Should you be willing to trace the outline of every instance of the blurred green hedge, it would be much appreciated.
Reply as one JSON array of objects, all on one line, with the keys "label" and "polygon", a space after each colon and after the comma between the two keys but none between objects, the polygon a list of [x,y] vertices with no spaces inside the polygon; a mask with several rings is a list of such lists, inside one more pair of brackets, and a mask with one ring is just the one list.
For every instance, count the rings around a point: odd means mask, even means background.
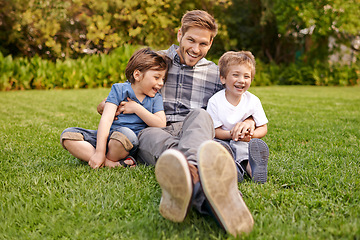
[{"label": "blurred green hedge", "polygon": [[56,62],[40,58],[39,56],[35,56],[29,59],[23,57],[14,59],[9,54],[6,58],[0,53],[0,91],[13,90],[38,89],[71,88],[86,88],[109,87],[114,83],[126,81],[125,73],[125,69],[128,61],[132,54],[138,47],[126,45],[116,49],[111,54],[98,54],[75,59],[56,60]]},{"label": "blurred green hedge", "polygon": [[[89,55],[76,59],[72,59],[68,58],[64,60],[57,59],[54,63],[52,60],[41,59],[38,55],[28,59],[22,57],[13,59],[11,55],[5,57],[0,53],[0,91],[33,89],[76,88],[86,88],[109,87],[114,83],[126,81],[125,70],[127,63],[133,52],[141,47],[138,46],[125,45],[116,49],[109,54],[101,54]],[[281,85],[300,85],[345,86],[360,85],[360,69],[359,65],[330,65],[318,62],[318,63],[311,65],[301,62],[288,64],[288,65],[283,64],[265,63],[258,59],[255,79],[253,85],[258,86]]]},{"label": "blurred green hedge", "polygon": [[328,86],[351,86],[360,85],[360,68],[359,64],[348,65],[336,64],[331,65],[326,62],[317,62],[313,64],[307,64],[303,62],[299,62],[287,64],[273,64],[275,63],[266,64],[260,61],[257,61],[256,74],[253,85],[261,86],[270,85],[305,85]]}]

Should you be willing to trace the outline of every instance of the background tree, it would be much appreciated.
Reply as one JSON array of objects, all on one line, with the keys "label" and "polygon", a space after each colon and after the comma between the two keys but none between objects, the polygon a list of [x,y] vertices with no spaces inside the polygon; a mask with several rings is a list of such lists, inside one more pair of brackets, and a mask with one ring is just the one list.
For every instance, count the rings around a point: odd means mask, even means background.
[{"label": "background tree", "polygon": [[[108,53],[114,49],[125,44],[140,45],[147,45],[157,49],[167,48],[171,44],[176,42],[176,32],[180,24],[181,17],[187,10],[198,9],[203,9],[214,15],[219,25],[219,32],[208,56],[211,59],[217,59],[225,50],[239,50],[244,49],[251,50],[257,58],[265,62],[284,63],[294,62],[301,54],[304,61],[325,61],[331,53],[337,50],[340,43],[350,46],[352,39],[359,35],[360,21],[358,14],[360,10],[360,0],[286,0],[202,0],[198,1],[184,0],[67,0],[60,1],[55,0],[0,0],[0,51],[6,55],[11,54],[15,56],[22,55],[31,57],[37,54],[44,58],[56,59],[69,57],[76,58],[85,54],[102,53]],[[329,37],[335,39],[336,44],[334,48],[329,48]]]},{"label": "background tree", "polygon": [[[315,0],[311,1],[289,0],[289,1],[275,0],[273,7],[273,12],[276,18],[280,38],[292,38],[294,43],[305,49],[305,60],[310,62],[317,61],[326,61],[331,53],[338,51],[340,43],[344,44],[350,47],[353,38],[360,34],[360,20],[359,16],[360,10],[360,2],[357,0]],[[329,37],[334,38],[337,44],[331,49],[329,45]]]}]

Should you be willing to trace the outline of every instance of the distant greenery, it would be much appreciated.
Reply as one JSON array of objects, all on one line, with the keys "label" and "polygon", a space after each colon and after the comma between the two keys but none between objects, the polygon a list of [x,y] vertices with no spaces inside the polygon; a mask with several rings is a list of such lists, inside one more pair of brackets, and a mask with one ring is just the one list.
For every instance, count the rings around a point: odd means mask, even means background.
[{"label": "distant greenery", "polygon": [[112,84],[126,81],[125,73],[125,69],[128,61],[132,54],[139,47],[127,45],[117,49],[110,54],[106,54],[91,55],[76,59],[72,59],[68,58],[64,60],[59,59],[55,62],[46,59],[42,59],[38,56],[31,58],[18,58],[14,59],[10,56],[4,57],[0,52],[0,90],[17,90],[30,89],[79,88],[111,87]]},{"label": "distant greenery", "polygon": [[[291,0],[206,0],[199,1],[187,0],[81,0],[1,0],[0,5],[0,51],[7,55],[31,57],[37,55],[43,58],[55,59],[68,57],[77,58],[83,55],[98,53],[108,53],[124,44],[139,45],[144,45],[162,49],[167,47],[176,41],[176,33],[179,28],[182,15],[188,10],[199,9],[206,10],[214,16],[219,24],[219,31],[210,54],[217,58],[226,50],[250,50],[261,60],[265,62],[285,63],[294,62],[297,54],[302,54],[307,61],[324,61],[331,54],[338,51],[341,43],[350,48],[354,39],[359,36],[360,22],[358,15],[360,11],[360,2],[356,0],[309,0],[305,1]],[[331,49],[328,44],[330,36],[336,43]]]},{"label": "distant greenery", "polygon": [[[140,166],[134,169],[106,169],[94,170],[73,157],[60,146],[59,135],[66,128],[72,125],[96,130],[100,117],[96,112],[96,105],[107,96],[109,89],[81,89],[77,90],[22,91],[0,92],[0,127],[0,239],[176,239],[234,239],[219,228],[213,218],[200,215],[193,210],[183,223],[173,223],[161,217],[158,210],[161,193],[160,187],[156,181],[153,167]],[[255,220],[254,230],[248,235],[238,239],[316,239],[320,240],[339,239],[360,239],[360,102],[359,87],[276,86],[272,87],[251,87],[250,91],[260,98],[269,120],[268,133],[264,140],[269,146],[270,152],[268,182],[262,185],[255,184],[248,180],[238,185]]]},{"label": "distant greenery", "polygon": [[258,61],[256,71],[257,72],[255,77],[254,84],[258,86],[267,85],[306,85],[329,86],[349,86],[360,85],[360,65],[352,65],[352,66],[337,64],[330,65],[326,63],[317,62],[313,64],[302,63],[302,62],[286,64],[276,64],[272,63],[268,64]]},{"label": "distant greenery", "polygon": [[[187,10],[200,9],[206,10],[217,19],[219,30],[207,57],[215,62],[227,50],[249,50],[255,55],[258,63],[257,76],[254,85],[328,85],[345,86],[358,85],[360,80],[360,63],[359,44],[355,44],[360,35],[359,0],[311,0],[307,1],[291,0],[205,0],[201,1],[185,0],[107,0],[103,1],[95,0],[2,0],[0,4],[0,91],[19,89],[86,88],[107,87],[116,82],[125,81],[124,69],[131,54],[138,46],[149,46],[155,49],[165,49],[177,42],[176,35],[180,25],[181,18]],[[347,54],[351,59],[346,60],[349,67],[341,65],[345,62],[329,64],[329,57],[333,54]],[[339,49],[345,46],[346,50]]]},{"label": "distant greenery", "polygon": [[[13,59],[11,55],[5,57],[0,53],[0,91],[13,90],[38,89],[48,89],[61,88],[65,89],[76,88],[86,88],[109,87],[114,83],[126,81],[125,70],[128,61],[133,52],[140,47],[138,46],[125,45],[116,49],[109,54],[102,54],[90,55],[75,59],[68,58],[63,60],[58,59],[54,62],[36,56],[29,59],[21,57]],[[261,86],[272,85],[300,85],[337,86],[347,86],[360,85],[360,66],[355,64],[351,66],[343,65],[330,65],[322,63],[311,65],[303,63],[277,64],[267,64],[258,59],[257,68],[257,73],[253,85]]]}]

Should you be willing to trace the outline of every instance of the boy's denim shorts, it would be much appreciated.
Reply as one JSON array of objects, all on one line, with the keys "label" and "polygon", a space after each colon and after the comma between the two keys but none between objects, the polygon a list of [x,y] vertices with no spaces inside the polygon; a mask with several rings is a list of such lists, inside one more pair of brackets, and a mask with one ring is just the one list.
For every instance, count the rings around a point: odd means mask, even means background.
[{"label": "boy's denim shorts", "polygon": [[[117,127],[119,128],[112,129],[109,134],[108,141],[109,142],[111,138],[117,140],[123,144],[124,148],[128,151],[130,155],[134,156],[139,146],[139,142],[138,138],[134,132],[130,129],[126,127]],[[71,127],[64,130],[60,137],[60,141],[63,147],[66,149],[63,144],[63,140],[85,141],[90,143],[96,149],[97,135],[97,130],[92,130],[75,127]]]}]

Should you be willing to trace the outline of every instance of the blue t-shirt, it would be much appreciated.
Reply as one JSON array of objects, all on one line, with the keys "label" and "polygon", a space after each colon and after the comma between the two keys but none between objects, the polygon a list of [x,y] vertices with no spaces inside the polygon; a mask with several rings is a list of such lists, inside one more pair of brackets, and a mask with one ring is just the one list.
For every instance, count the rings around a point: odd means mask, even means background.
[{"label": "blue t-shirt", "polygon": [[[113,84],[110,92],[108,96],[106,101],[114,104],[118,106],[122,101],[127,101],[127,98],[129,98],[136,102],[140,104],[150,112],[153,113],[164,110],[162,96],[158,93],[153,97],[145,96],[144,100],[141,102],[138,100],[131,86],[130,82],[126,81],[128,82],[123,83],[119,83]],[[134,131],[138,135],[139,131],[147,127],[146,123],[140,118],[135,114],[124,114],[122,113],[118,116],[118,120],[114,120],[110,130],[121,126],[123,127],[127,127]]]}]

